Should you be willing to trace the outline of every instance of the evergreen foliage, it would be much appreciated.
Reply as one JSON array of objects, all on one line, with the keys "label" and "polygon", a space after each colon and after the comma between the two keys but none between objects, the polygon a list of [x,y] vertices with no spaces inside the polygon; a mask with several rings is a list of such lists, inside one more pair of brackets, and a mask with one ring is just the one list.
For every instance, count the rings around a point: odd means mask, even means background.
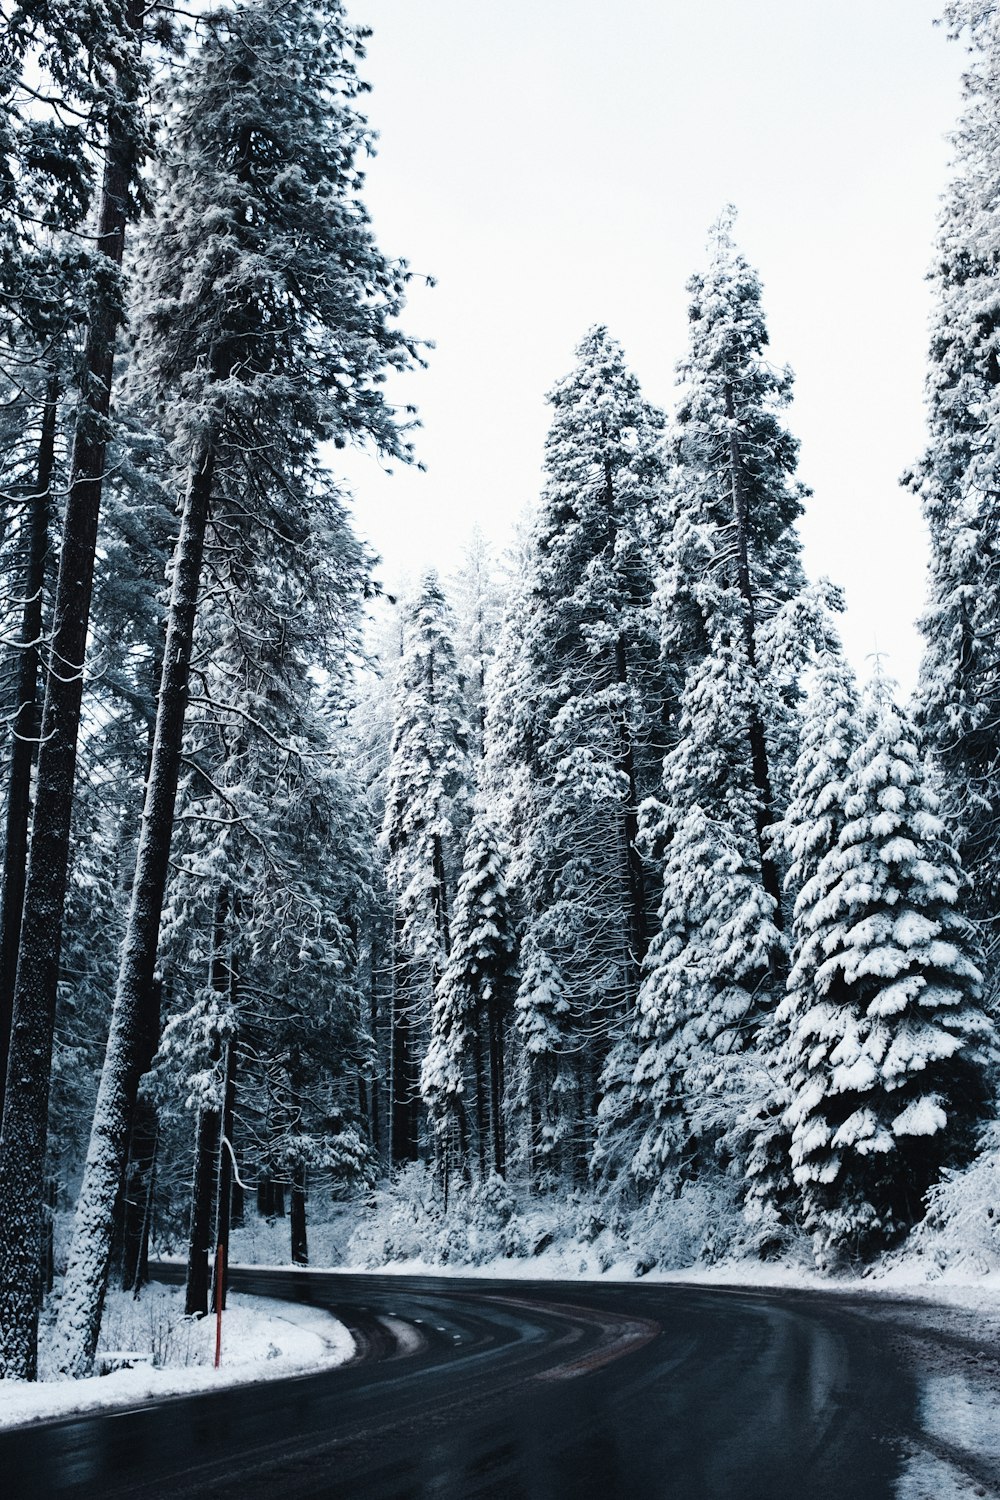
[{"label": "evergreen foliage", "polygon": [[[575,369],[550,393],[553,418],[546,445],[546,484],[528,548],[526,579],[512,609],[525,612],[510,634],[515,656],[501,664],[491,716],[494,762],[501,765],[512,822],[513,870],[530,940],[517,1006],[535,1151],[546,1159],[558,1147],[564,1166],[580,1173],[590,1151],[601,1064],[635,997],[654,904],[636,842],[639,803],[654,786],[661,745],[663,693],[653,602],[653,556],[662,474],[658,446],[663,417],[644,400],[619,345],[599,326],[580,343]],[[558,974],[559,1005],[552,1006],[543,973]]]},{"label": "evergreen foliage", "polygon": [[791,1162],[806,1225],[815,1232],[818,1257],[862,1257],[898,1238],[920,1215],[923,1196],[944,1166],[960,1163],[970,1152],[986,1100],[982,1064],[994,1045],[993,1029],[980,1005],[980,980],[969,923],[956,908],[964,882],[924,771],[914,730],[876,678],[866,737],[850,757],[846,779],[827,783],[830,801],[842,799],[842,811],[831,824],[822,812],[828,836],[843,819],[835,840],[800,893],[796,907],[797,958],[789,982],[788,1025]]},{"label": "evergreen foliage", "polygon": [[955,825],[960,855],[972,881],[971,901],[990,959],[986,984],[993,995],[1000,900],[1000,674],[996,646],[996,623],[1000,609],[997,528],[1000,316],[995,291],[1000,255],[1000,212],[997,188],[997,140],[1000,133],[1000,18],[994,6],[960,0],[945,9],[952,31],[968,35],[974,58],[965,76],[965,110],[954,137],[954,171],[941,214],[931,279],[935,297],[927,390],[930,444],[910,479],[921,501],[931,541],[930,601],[922,622],[926,645],[920,680],[918,715],[940,774],[946,812]]}]

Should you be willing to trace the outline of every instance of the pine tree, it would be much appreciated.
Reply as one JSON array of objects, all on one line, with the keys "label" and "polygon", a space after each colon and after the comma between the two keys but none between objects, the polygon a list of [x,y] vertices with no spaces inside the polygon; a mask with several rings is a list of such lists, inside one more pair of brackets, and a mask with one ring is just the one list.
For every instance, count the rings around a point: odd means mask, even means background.
[{"label": "pine tree", "polygon": [[[495,742],[489,758],[499,773],[501,803],[510,809],[514,881],[524,908],[532,960],[524,972],[517,1029],[526,1042],[523,1062],[537,1135],[531,1155],[563,1158],[549,1166],[582,1175],[590,1148],[603,1059],[633,1005],[656,899],[636,843],[639,804],[655,784],[662,750],[663,687],[652,601],[652,549],[662,471],[658,451],[662,416],[646,403],[617,343],[599,326],[580,343],[575,368],[549,395],[554,414],[546,446],[546,482],[527,550],[526,577],[509,608],[524,616],[505,631],[513,656],[498,659],[488,728]],[[559,975],[560,1005],[534,1024],[529,1013],[535,995],[547,1007],[548,986],[532,978],[539,964]]]},{"label": "pine tree", "polygon": [[940,775],[947,814],[956,829],[960,856],[972,882],[970,911],[981,927],[988,958],[987,989],[994,994],[1000,937],[1000,676],[996,646],[996,623],[1000,609],[997,522],[1000,349],[1000,317],[994,292],[1000,259],[1000,210],[996,186],[997,143],[1000,138],[1000,16],[993,5],[958,0],[946,7],[945,18],[956,36],[966,31],[975,57],[965,77],[966,108],[954,137],[954,173],[942,210],[931,278],[935,296],[927,392],[930,444],[909,481],[920,497],[930,536],[930,601],[922,622],[926,645],[918,694],[918,716]]},{"label": "pine tree", "polygon": [[660,929],[650,950],[635,1020],[636,1059],[629,1092],[620,1103],[639,1138],[630,1171],[642,1181],[654,1184],[667,1172],[676,1181],[706,1165],[743,1110],[752,1087],[747,1081],[748,1053],[768,1006],[784,954],[775,905],[762,877],[751,765],[746,750],[750,711],[740,629],[735,628],[689,677],[681,700],[677,744],[665,759],[661,819],[655,835],[665,849]]},{"label": "pine tree", "polygon": [[839,766],[831,761],[830,810],[821,815],[827,835],[843,819],[835,845],[822,859],[796,904],[796,962],[789,981],[788,1027],[791,1161],[806,1226],[814,1231],[819,1260],[867,1256],[898,1238],[920,1215],[923,1196],[945,1166],[958,1164],[971,1149],[984,1104],[983,1058],[994,1045],[993,1030],[979,1004],[980,982],[969,925],[957,909],[963,879],[927,780],[913,729],[877,677],[866,738],[850,757],[847,781],[839,782]]},{"label": "pine tree", "polygon": [[477,526],[473,532],[449,589],[455,613],[457,646],[460,669],[465,685],[468,719],[473,737],[473,751],[480,759],[485,752],[486,682],[489,668],[494,656],[502,609],[501,592],[492,550]]},{"label": "pine tree", "polygon": [[660,585],[664,653],[683,673],[722,638],[743,657],[741,672],[747,683],[746,730],[762,876],[769,895],[780,903],[780,877],[765,832],[780,810],[776,795],[786,771],[775,760],[782,741],[782,704],[774,690],[766,646],[773,617],[803,589],[799,540],[795,527],[806,491],[794,478],[799,444],[781,424],[778,413],[791,401],[792,371],[778,370],[765,358],[769,338],[763,314],[761,282],[736,246],[731,232],[736,211],[729,207],[712,229],[710,268],[690,280],[690,352],[678,367],[683,390],[677,414],[665,564]]},{"label": "pine tree", "polygon": [[63,1368],[85,1374],[92,1362],[110,1252],[111,1226],[140,1068],[139,1038],[145,1033],[167,872],[202,565],[209,521],[224,553],[230,528],[249,522],[265,537],[278,539],[286,557],[314,542],[315,520],[340,499],[317,471],[316,444],[368,437],[390,454],[405,455],[399,432],[379,386],[387,366],[406,366],[412,349],[390,323],[400,307],[405,273],[378,252],[358,197],[361,179],[355,160],[369,138],[354,101],[360,88],[354,69],[362,39],[334,0],[322,11],[303,0],[277,7],[262,1],[205,20],[202,41],[178,87],[171,116],[171,143],[136,298],[133,380],[169,436],[183,491],[150,770],[111,1030],[58,1326]]},{"label": "pine tree", "polygon": [[[456,858],[466,820],[470,787],[469,734],[454,642],[454,623],[434,570],[425,573],[406,612],[387,782],[382,844],[387,857],[386,880],[395,902],[395,967],[406,974],[405,993],[394,996],[393,1031],[393,1162],[415,1158],[417,1150],[415,1101],[417,1042],[431,1015],[433,998],[445,969],[451,945],[450,908]],[[468,1140],[455,1076],[444,1087],[453,1107],[444,1115],[458,1126],[462,1157]],[[442,1030],[448,1023],[439,1010],[435,1056],[441,1062]]]},{"label": "pine tree", "polygon": [[[37,1371],[38,1277],[48,1097],[64,903],[68,877],[72,806],[99,513],[106,462],[113,363],[122,310],[121,268],[136,170],[146,143],[143,98],[147,77],[140,59],[142,12],[134,0],[116,1],[91,14],[70,6],[28,3],[18,8],[10,34],[38,41],[55,89],[92,116],[104,168],[95,216],[96,234],[86,298],[87,332],[78,371],[72,447],[51,630],[50,659],[55,669],[47,672],[40,734],[30,852],[21,916],[8,1067],[0,1157],[0,1256],[6,1269],[0,1304],[0,1375],[33,1380]],[[26,123],[28,142],[43,161],[49,144],[74,197],[86,179],[78,137],[32,121]]]},{"label": "pine tree", "polygon": [[480,1177],[485,1179],[487,1158],[491,1151],[493,1170],[504,1176],[506,1164],[504,1121],[505,1034],[513,996],[516,940],[497,835],[489,816],[479,810],[469,827],[451,924],[452,946],[434,998],[430,1046],[422,1069],[421,1092],[436,1123],[461,1108],[464,1096],[473,1095]]},{"label": "pine tree", "polygon": [[648,954],[631,1030],[609,1060],[595,1166],[608,1175],[627,1170],[646,1183],[666,1173],[675,1181],[737,1151],[759,1082],[756,1039],[780,993],[784,970],[780,871],[768,833],[781,809],[794,735],[795,673],[789,670],[788,641],[804,590],[795,524],[804,491],[793,479],[798,447],[777,417],[790,398],[792,376],[768,364],[760,281],[733,243],[731,209],[713,229],[710,268],[690,281],[690,349],[680,368],[682,391],[673,440],[662,564],[657,589],[664,671],[677,686],[660,789],[646,807],[643,837],[664,870],[658,930]]},{"label": "pine tree", "polygon": [[789,1043],[789,1025],[804,1003],[798,987],[806,972],[798,966],[805,934],[806,916],[816,898],[819,866],[836,848],[846,822],[845,804],[850,760],[864,739],[861,709],[855,679],[831,623],[824,631],[810,689],[802,714],[799,748],[792,779],[789,802],[782,819],[772,827],[771,838],[784,856],[786,893],[792,898],[791,951],[792,968],[786,996],[781,1000],[759,1038],[766,1092],[754,1114],[747,1168],[750,1217],[757,1219],[762,1247],[786,1226],[794,1207],[790,1154],[790,1132],[784,1120],[796,1057]]}]

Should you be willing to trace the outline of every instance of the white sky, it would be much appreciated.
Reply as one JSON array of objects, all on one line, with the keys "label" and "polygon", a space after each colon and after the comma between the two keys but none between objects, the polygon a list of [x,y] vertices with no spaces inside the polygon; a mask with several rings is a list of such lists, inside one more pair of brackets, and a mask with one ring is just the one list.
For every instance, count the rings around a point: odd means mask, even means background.
[{"label": "white sky", "polygon": [[913,622],[923,602],[925,547],[915,499],[897,485],[900,473],[921,451],[930,264],[938,198],[948,176],[945,134],[957,121],[964,50],[933,24],[940,0],[519,0],[349,0],[352,17],[375,28],[363,74],[375,87],[365,106],[381,144],[369,171],[367,200],[382,248],[438,280],[433,290],[415,282],[404,321],[408,331],[435,341],[428,368],[393,387],[396,398],[417,403],[423,425],[416,442],[427,471],[385,473],[371,457],[336,458],[355,492],[357,525],[384,558],[381,575],[390,586],[432,561],[448,572],[475,522],[501,546],[539,491],[547,389],[573,364],[573,349],[589,325],[604,321],[623,345],[649,399],[671,411],[675,401],[674,367],[686,344],[686,279],[704,260],[708,226],[727,200],[738,206],[737,240],[763,277],[773,359],[796,370],[796,397],[786,420],[802,443],[800,476],[815,490],[802,528],[809,572],[828,574],[848,590],[845,640],[859,670],[876,645],[905,688],[913,684],[920,648]]}]

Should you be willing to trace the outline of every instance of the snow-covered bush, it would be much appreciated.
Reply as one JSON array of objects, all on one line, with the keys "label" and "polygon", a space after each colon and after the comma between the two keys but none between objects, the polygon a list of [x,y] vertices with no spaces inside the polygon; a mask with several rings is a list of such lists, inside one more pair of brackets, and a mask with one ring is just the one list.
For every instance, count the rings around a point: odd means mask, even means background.
[{"label": "snow-covered bush", "polygon": [[994,1123],[983,1133],[981,1153],[965,1168],[958,1171],[946,1171],[941,1181],[932,1187],[927,1196],[928,1214],[911,1237],[908,1249],[931,1259],[940,1270],[963,1265],[983,1274],[1000,1269],[1000,1125]]},{"label": "snow-covered bush", "polygon": [[698,1264],[712,1264],[746,1249],[747,1227],[740,1208],[738,1185],[734,1179],[719,1171],[705,1173],[696,1179],[685,1182],[676,1193],[668,1186],[658,1187],[634,1217],[628,1236],[628,1249],[639,1273],[652,1269],[682,1269]]}]

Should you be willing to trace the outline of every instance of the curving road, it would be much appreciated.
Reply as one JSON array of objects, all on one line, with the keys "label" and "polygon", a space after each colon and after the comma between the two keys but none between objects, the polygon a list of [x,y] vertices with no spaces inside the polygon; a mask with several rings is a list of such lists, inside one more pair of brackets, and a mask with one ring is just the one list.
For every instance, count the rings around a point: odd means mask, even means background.
[{"label": "curving road", "polygon": [[166,1401],[158,1406],[53,1422],[0,1435],[0,1493],[8,1500],[72,1497],[244,1500],[474,1500],[786,1500],[891,1500],[902,1468],[902,1445],[917,1428],[915,1387],[882,1328],[843,1298],[672,1285],[514,1282],[234,1270],[234,1288],[328,1307],[352,1329],[360,1351],[355,1362],[325,1373]]}]

